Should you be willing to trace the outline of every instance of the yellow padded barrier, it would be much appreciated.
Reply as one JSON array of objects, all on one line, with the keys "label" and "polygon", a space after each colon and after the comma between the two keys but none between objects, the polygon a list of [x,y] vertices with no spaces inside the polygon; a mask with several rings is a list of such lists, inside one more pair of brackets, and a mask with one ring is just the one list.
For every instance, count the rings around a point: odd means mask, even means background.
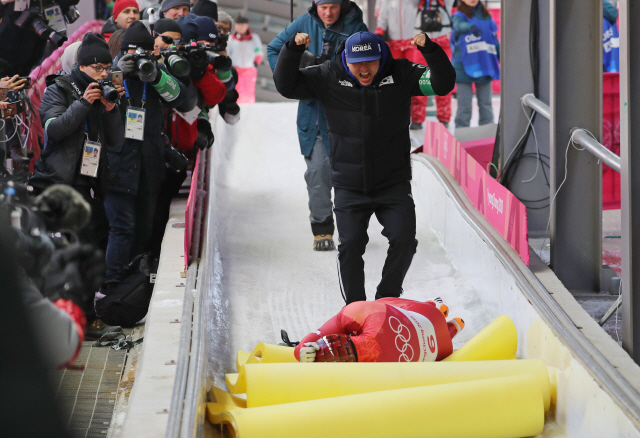
[{"label": "yellow padded barrier", "polygon": [[214,386],[212,386],[209,393],[211,397],[215,402],[219,404],[237,408],[247,408],[247,404],[246,399],[230,394]]},{"label": "yellow padded barrier", "polygon": [[294,353],[294,347],[279,346],[263,343],[259,343],[250,354],[243,350],[239,350],[236,359],[236,364],[238,373],[230,373],[225,376],[225,382],[231,393],[237,394],[246,392],[246,384],[244,364],[255,364],[297,362]]},{"label": "yellow padded barrier", "polygon": [[544,430],[544,402],[538,378],[531,374],[429,386],[399,389],[255,408],[222,410],[224,406],[209,402],[207,411],[209,420],[214,424],[225,423],[229,425],[233,436],[240,438],[312,438],[316,437],[351,438],[358,436],[373,438],[428,436],[432,438],[469,438],[502,438],[536,436]]},{"label": "yellow padded barrier", "polygon": [[516,359],[517,343],[517,333],[515,325],[511,319],[505,315],[500,315],[458,350],[454,351],[451,355],[444,359],[444,361],[470,361],[493,360],[501,360]]},{"label": "yellow padded barrier", "polygon": [[249,408],[356,394],[422,386],[428,386],[483,379],[526,374],[532,374],[536,376],[543,397],[545,412],[550,408],[550,379],[546,364],[541,360],[506,360],[501,361],[450,362],[370,363],[330,363],[245,365],[247,395],[246,404]]}]

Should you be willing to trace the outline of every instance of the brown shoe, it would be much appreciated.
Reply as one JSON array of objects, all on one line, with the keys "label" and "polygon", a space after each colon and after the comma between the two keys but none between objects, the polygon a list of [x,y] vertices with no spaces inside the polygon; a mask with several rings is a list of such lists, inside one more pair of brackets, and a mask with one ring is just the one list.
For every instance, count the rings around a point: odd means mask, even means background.
[{"label": "brown shoe", "polygon": [[100,339],[102,335],[111,332],[122,332],[122,328],[119,326],[110,326],[98,319],[97,319],[88,324],[84,340],[96,340]]},{"label": "brown shoe", "polygon": [[314,236],[314,240],[313,249],[316,251],[330,251],[335,249],[335,245],[333,240],[332,235],[326,234],[323,234]]}]

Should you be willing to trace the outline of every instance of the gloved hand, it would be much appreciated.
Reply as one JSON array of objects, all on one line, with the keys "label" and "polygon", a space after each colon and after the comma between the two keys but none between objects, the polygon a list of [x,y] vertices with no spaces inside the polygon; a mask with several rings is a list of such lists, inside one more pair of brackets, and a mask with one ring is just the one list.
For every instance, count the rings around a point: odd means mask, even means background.
[{"label": "gloved hand", "polygon": [[197,118],[197,130],[198,132],[197,137],[193,145],[197,147],[201,150],[204,150],[209,148],[213,145],[214,141],[214,135],[211,128],[209,121],[203,118]]},{"label": "gloved hand", "polygon": [[201,68],[196,69],[192,69],[190,75],[193,80],[198,81],[202,79],[206,73],[206,66]]},{"label": "gloved hand", "polygon": [[232,64],[231,58],[227,56],[220,55],[215,58],[213,62],[213,66],[215,70],[228,70],[231,68]]},{"label": "gloved hand", "polygon": [[314,362],[316,357],[316,352],[320,349],[319,345],[315,342],[306,342],[304,347],[301,348],[299,352],[299,358],[301,363],[306,362]]},{"label": "gloved hand", "polygon": [[143,73],[142,69],[138,71],[138,76],[142,82],[154,82],[159,74],[158,69],[156,65],[152,63],[153,69],[152,69],[147,73]]},{"label": "gloved hand", "polygon": [[74,243],[53,253],[49,261],[42,270],[41,275],[43,281],[42,294],[53,301],[62,298],[71,300],[86,311],[91,309],[95,292],[103,282],[105,269],[104,258],[101,251],[91,245]]},{"label": "gloved hand", "polygon": [[482,35],[482,31],[480,29],[477,25],[473,24],[470,29],[470,31],[474,36],[479,37]]},{"label": "gloved hand", "polygon": [[133,59],[135,56],[135,54],[131,53],[130,54],[126,54],[121,58],[119,59],[117,64],[120,69],[123,73],[124,77],[134,72],[136,69],[135,63]]}]

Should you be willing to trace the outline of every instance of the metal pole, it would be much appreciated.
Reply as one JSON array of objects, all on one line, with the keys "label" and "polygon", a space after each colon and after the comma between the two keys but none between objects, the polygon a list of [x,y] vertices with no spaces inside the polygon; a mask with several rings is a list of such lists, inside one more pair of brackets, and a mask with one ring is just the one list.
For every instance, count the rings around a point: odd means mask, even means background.
[{"label": "metal pole", "polygon": [[629,353],[636,363],[640,363],[640,324],[635,316],[640,314],[640,270],[635,271],[633,267],[640,261],[640,233],[633,232],[640,229],[640,159],[640,152],[637,147],[640,143],[640,111],[634,111],[634,103],[640,103],[640,86],[637,81],[640,70],[640,56],[636,53],[640,47],[640,29],[635,24],[640,17],[640,5],[637,1],[619,0],[620,18],[620,119],[621,183],[621,200],[622,272],[621,276],[622,300],[622,346]]},{"label": "metal pole", "polygon": [[601,180],[601,164],[593,155],[582,153],[569,145],[572,127],[578,126],[590,131],[598,140],[602,137],[602,0],[593,3],[585,9],[583,0],[551,0],[551,99],[550,140],[551,150],[550,191],[553,202],[550,215],[551,266],[556,275],[571,292],[599,292],[602,261]]},{"label": "metal pole", "polygon": [[573,128],[571,138],[577,143],[588,150],[592,154],[601,161],[606,164],[616,172],[620,173],[621,163],[620,157],[600,143],[584,130],[579,128]]},{"label": "metal pole", "polygon": [[522,103],[537,112],[548,120],[550,120],[551,116],[551,112],[550,107],[540,100],[535,97],[532,93],[527,93],[522,98]]}]

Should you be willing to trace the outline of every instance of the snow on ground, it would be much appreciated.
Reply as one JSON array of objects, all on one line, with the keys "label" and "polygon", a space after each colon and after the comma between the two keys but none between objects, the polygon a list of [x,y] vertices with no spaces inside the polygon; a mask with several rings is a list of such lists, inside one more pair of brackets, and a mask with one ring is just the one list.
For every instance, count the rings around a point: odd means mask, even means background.
[{"label": "snow on ground", "polygon": [[[210,375],[220,385],[226,372],[235,372],[235,354],[238,349],[251,350],[258,342],[279,343],[281,329],[287,330],[291,340],[297,340],[320,326],[344,306],[339,287],[336,264],[337,251],[317,252],[312,250],[313,238],[309,223],[308,200],[304,178],[305,164],[299,149],[295,122],[298,104],[286,103],[242,105],[240,122],[231,127],[217,118],[213,156],[217,195],[217,213],[221,274],[219,289],[214,294],[221,310],[215,318],[221,323],[211,323],[215,340],[209,351],[210,357],[217,365]],[[462,316],[468,327],[453,340],[457,349],[496,316],[480,302],[471,284],[455,269],[436,236],[418,216],[418,249],[404,284],[404,298],[422,300],[440,296],[450,308],[450,317]],[[374,215],[369,226],[370,241],[365,256],[365,272],[367,296],[372,300],[379,282],[388,244]]]}]

